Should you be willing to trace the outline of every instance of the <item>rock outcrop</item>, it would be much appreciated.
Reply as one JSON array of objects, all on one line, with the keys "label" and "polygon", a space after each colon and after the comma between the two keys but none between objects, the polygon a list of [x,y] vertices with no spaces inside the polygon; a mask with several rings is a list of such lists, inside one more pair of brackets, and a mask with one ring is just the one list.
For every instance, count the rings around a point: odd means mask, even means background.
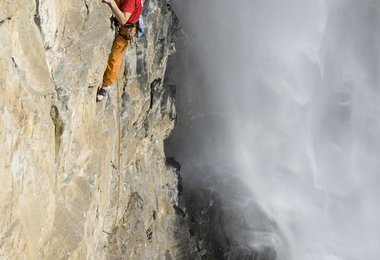
[{"label": "rock outcrop", "polygon": [[184,219],[175,210],[178,206],[178,174],[176,169],[166,162],[162,141],[170,134],[175,122],[174,89],[163,84],[167,59],[173,50],[172,33],[176,26],[176,19],[166,1],[156,0],[146,0],[144,13],[146,26],[145,36],[128,48],[124,75],[119,79],[119,85],[103,103],[95,103],[95,94],[105,68],[114,33],[109,27],[110,9],[99,1],[56,1],[38,0],[34,1],[6,0],[0,2],[0,138],[1,144],[0,159],[0,259],[179,259],[189,257],[190,248],[194,248]]}]

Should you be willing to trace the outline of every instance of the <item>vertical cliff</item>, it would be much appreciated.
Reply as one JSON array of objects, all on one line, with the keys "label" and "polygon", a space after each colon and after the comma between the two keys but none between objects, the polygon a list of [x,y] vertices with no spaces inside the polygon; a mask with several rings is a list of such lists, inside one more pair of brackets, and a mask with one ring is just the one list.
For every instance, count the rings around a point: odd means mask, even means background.
[{"label": "vertical cliff", "polygon": [[178,203],[178,170],[167,163],[163,149],[163,140],[170,134],[175,122],[174,90],[162,84],[168,56],[173,51],[172,34],[176,26],[176,19],[165,0],[146,0],[144,13],[146,26],[146,35],[128,49],[124,73],[119,82],[119,88],[112,91],[107,100],[97,104],[95,100],[95,94],[105,68],[114,33],[109,27],[110,9],[99,1],[56,1],[38,0],[34,1],[6,0],[0,2],[0,138],[1,142],[0,159],[0,259],[183,259],[193,245],[183,218],[175,213]]}]

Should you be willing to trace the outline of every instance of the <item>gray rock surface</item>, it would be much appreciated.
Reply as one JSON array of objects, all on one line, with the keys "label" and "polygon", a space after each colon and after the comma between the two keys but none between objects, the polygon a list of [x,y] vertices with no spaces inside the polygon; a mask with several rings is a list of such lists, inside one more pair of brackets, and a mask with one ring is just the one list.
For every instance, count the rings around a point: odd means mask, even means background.
[{"label": "gray rock surface", "polygon": [[168,55],[173,52],[172,34],[175,29],[176,19],[166,1],[156,0],[146,0],[144,13],[146,25],[146,35],[128,49],[124,69],[117,88],[100,104],[95,103],[95,94],[105,68],[114,33],[109,27],[110,9],[99,1],[54,1],[40,0],[32,1],[0,1],[0,138],[1,144],[0,159],[0,259],[178,259],[190,257],[193,244],[184,219],[175,210],[178,204],[178,174],[176,168],[167,165],[162,142],[170,133],[174,125],[176,114],[172,89],[163,85]]}]

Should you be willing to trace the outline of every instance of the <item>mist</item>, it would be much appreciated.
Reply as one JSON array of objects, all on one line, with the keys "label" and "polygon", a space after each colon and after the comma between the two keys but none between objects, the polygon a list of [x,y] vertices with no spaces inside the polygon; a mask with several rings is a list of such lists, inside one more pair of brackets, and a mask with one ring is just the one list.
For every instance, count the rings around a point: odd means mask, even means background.
[{"label": "mist", "polygon": [[[177,53],[172,57],[168,71],[168,82],[177,86],[178,123],[173,135],[167,142],[166,153],[179,161],[189,201],[193,208],[208,206],[195,205],[209,196],[211,204],[218,197],[218,205],[236,217],[226,234],[236,242],[259,252],[263,247],[273,252],[266,258],[305,260],[378,260],[380,253],[380,89],[379,83],[380,39],[380,2],[376,0],[315,1],[295,0],[244,0],[237,2],[222,0],[171,0],[183,28],[177,44]],[[221,257],[233,259],[233,254],[224,252]],[[193,192],[203,191],[199,198]]]}]

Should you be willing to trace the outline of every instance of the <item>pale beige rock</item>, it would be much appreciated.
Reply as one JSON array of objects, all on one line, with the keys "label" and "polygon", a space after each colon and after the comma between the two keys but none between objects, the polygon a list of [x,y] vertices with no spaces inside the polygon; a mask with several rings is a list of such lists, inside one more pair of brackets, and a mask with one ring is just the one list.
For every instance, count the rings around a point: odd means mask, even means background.
[{"label": "pale beige rock", "polygon": [[175,116],[174,99],[163,84],[167,59],[172,47],[171,32],[174,18],[165,1],[146,0],[146,36],[128,50],[124,76],[120,77],[119,88],[112,92],[109,99],[99,104],[95,102],[96,89],[101,79],[114,34],[109,27],[110,9],[99,1],[50,1],[46,0],[26,1],[0,1],[0,139],[1,143],[0,156],[0,259],[179,259],[188,257],[188,248],[193,247],[185,222],[175,213],[173,206],[178,204],[178,177],[175,169],[166,165],[163,142],[174,126]]}]

